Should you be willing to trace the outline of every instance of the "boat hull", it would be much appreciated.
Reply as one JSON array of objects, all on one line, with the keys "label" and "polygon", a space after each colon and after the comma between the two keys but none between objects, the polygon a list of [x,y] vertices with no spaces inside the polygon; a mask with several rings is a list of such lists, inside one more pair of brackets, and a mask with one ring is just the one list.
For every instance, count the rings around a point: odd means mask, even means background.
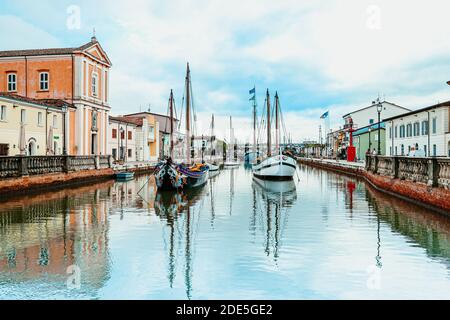
[{"label": "boat hull", "polygon": [[178,165],[173,163],[167,162],[158,166],[155,173],[155,177],[156,183],[158,190],[165,191],[177,190],[194,188],[203,186],[208,180],[209,169],[201,172],[192,173],[187,169],[180,165]]},{"label": "boat hull", "polygon": [[207,164],[209,168],[209,172],[213,172],[221,170],[220,169],[219,165],[217,165],[210,163],[205,163]]},{"label": "boat hull", "polygon": [[257,164],[253,164],[252,170],[254,177],[262,180],[277,181],[285,181],[292,180],[296,172],[296,162],[293,158],[283,155],[278,155],[263,160],[263,161]]}]

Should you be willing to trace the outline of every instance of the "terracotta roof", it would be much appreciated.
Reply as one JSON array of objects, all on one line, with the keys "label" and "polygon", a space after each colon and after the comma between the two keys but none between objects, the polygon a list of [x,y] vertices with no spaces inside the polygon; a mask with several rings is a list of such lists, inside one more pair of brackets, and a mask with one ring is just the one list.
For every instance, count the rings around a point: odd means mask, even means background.
[{"label": "terracotta roof", "polygon": [[63,100],[59,99],[37,99],[26,97],[11,93],[5,92],[0,92],[0,97],[8,98],[13,100],[40,105],[48,107],[53,107],[60,108],[64,106],[65,105],[69,107],[74,107],[74,105]]},{"label": "terracotta roof", "polygon": [[141,118],[137,118],[121,116],[110,116],[109,119],[115,121],[119,122],[123,122],[133,124],[137,126],[142,126],[143,124],[143,119]]},{"label": "terracotta roof", "polygon": [[29,56],[52,55],[56,55],[71,54],[86,49],[99,42],[95,39],[92,39],[91,41],[79,47],[71,48],[61,48],[39,49],[18,50],[4,51],[0,51],[0,57],[8,57]]}]

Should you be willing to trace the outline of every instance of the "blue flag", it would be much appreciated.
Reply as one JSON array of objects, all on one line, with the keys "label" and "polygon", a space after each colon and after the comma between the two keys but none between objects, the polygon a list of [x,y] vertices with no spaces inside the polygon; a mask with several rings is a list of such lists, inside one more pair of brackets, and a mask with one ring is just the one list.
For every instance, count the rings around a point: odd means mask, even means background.
[{"label": "blue flag", "polygon": [[255,87],[249,91],[250,96],[251,94],[255,94],[256,90],[255,91]]},{"label": "blue flag", "polygon": [[320,119],[324,119],[328,118],[329,115],[329,111],[325,112],[320,118]]},{"label": "blue flag", "polygon": [[251,101],[253,101],[251,100],[255,101],[255,95],[254,95],[248,100]]}]

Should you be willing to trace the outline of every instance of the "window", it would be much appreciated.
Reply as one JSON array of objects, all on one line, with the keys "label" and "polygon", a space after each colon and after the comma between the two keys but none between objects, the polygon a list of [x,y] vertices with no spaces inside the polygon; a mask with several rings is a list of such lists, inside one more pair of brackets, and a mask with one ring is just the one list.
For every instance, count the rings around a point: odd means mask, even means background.
[{"label": "window", "polygon": [[128,149],[128,158],[131,158],[132,156],[132,149]]},{"label": "window", "polygon": [[17,77],[16,73],[10,73],[8,74],[7,75],[7,84],[8,90],[9,92],[13,92],[17,91]]},{"label": "window", "polygon": [[125,139],[125,132],[122,128],[121,131],[121,139]]},{"label": "window", "polygon": [[58,127],[57,124],[58,124],[57,117],[56,115],[53,115],[53,128],[57,128]]},{"label": "window", "polygon": [[408,124],[407,127],[407,137],[412,137],[412,124]]},{"label": "window", "polygon": [[395,126],[395,138],[398,138],[398,126]]},{"label": "window", "polygon": [[404,150],[405,152],[404,146],[402,143],[401,148],[401,155],[404,156]]},{"label": "window", "polygon": [[42,112],[38,112],[38,126],[42,126],[43,124],[43,117]]},{"label": "window", "polygon": [[21,122],[23,125],[26,121],[26,110],[22,109],[21,112]]},{"label": "window", "polygon": [[400,127],[400,138],[404,138],[405,136],[405,127],[406,126],[402,125]]},{"label": "window", "polygon": [[393,128],[391,126],[389,129],[389,139],[392,139],[392,132]]},{"label": "window", "polygon": [[48,91],[49,89],[49,73],[47,72],[42,72],[39,74],[40,82],[40,90],[43,91]]},{"label": "window", "polygon": [[432,123],[432,133],[435,134],[437,133],[437,118],[433,118]]},{"label": "window", "polygon": [[128,140],[132,140],[132,131],[128,131]]},{"label": "window", "polygon": [[422,124],[422,135],[428,135],[428,121],[423,121]]},{"label": "window", "polygon": [[117,159],[117,150],[118,149],[114,148],[112,150],[112,156],[116,161]]},{"label": "window", "polygon": [[390,147],[390,154],[392,157],[393,153],[393,149],[394,148]]},{"label": "window", "polygon": [[93,96],[97,96],[98,94],[98,77],[97,73],[93,73],[92,78],[92,94]]},{"label": "window", "polygon": [[427,151],[427,145],[424,145],[424,150],[425,156],[428,156]]},{"label": "window", "polygon": [[112,138],[115,139],[117,138],[117,129],[112,129]]},{"label": "window", "polygon": [[370,119],[369,122],[369,124],[374,124],[374,119]]},{"label": "window", "polygon": [[6,121],[6,106],[2,105],[0,108],[0,120],[2,121]]},{"label": "window", "polygon": [[155,139],[154,128],[153,126],[149,126],[149,134],[148,139],[153,140]]},{"label": "window", "polygon": [[414,124],[414,136],[419,136],[420,134],[420,124],[421,123],[417,122],[415,123]]},{"label": "window", "polygon": [[436,157],[437,155],[437,146],[435,143],[433,146],[433,156]]},{"label": "window", "polygon": [[395,150],[395,154],[397,157],[398,153],[398,148],[396,145]]}]

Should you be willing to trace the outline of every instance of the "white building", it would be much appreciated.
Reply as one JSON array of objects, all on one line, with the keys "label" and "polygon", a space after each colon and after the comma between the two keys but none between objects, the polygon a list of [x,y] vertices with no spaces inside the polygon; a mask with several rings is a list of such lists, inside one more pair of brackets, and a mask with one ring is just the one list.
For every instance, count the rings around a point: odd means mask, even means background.
[{"label": "white building", "polygon": [[389,155],[408,155],[409,151],[413,150],[422,150],[426,156],[436,156],[440,157],[445,156],[450,157],[450,101],[392,117],[385,118],[387,134],[388,134],[386,145],[386,149]]},{"label": "white building", "polygon": [[108,154],[113,156],[114,160],[128,162],[137,161],[137,151],[136,147],[137,131],[137,125],[135,119],[131,119],[124,117],[115,117],[109,116],[108,138]]},{"label": "white building", "polygon": [[[362,128],[373,124],[378,123],[378,113],[377,109],[378,105],[375,101],[371,105],[344,115],[343,118],[347,124],[349,118],[352,118],[354,124],[356,128]],[[381,119],[384,119],[397,116],[402,114],[406,112],[410,112],[411,110],[387,101],[383,101],[382,103]]]}]

